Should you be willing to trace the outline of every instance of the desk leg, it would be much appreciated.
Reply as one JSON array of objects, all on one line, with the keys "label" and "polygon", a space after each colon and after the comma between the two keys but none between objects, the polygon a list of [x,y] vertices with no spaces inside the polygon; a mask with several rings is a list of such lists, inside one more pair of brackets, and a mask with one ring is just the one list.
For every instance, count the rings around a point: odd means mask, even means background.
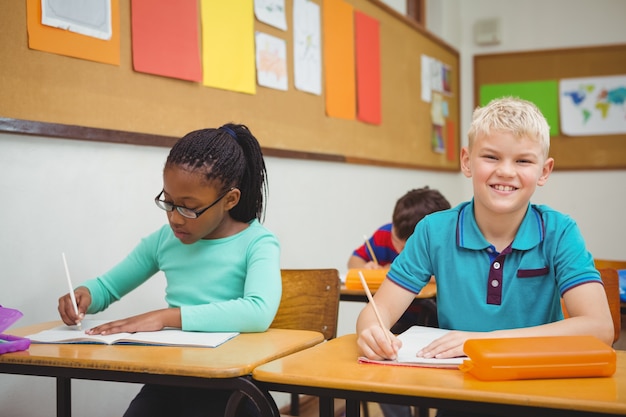
[{"label": "desk leg", "polygon": [[334,417],[335,410],[334,407],[334,398],[328,397],[319,397],[319,416],[322,417]]},{"label": "desk leg", "polygon": [[71,379],[64,377],[56,377],[57,403],[57,417],[71,417]]},{"label": "desk leg", "polygon": [[347,399],[346,402],[346,417],[359,417],[360,415],[361,400]]}]

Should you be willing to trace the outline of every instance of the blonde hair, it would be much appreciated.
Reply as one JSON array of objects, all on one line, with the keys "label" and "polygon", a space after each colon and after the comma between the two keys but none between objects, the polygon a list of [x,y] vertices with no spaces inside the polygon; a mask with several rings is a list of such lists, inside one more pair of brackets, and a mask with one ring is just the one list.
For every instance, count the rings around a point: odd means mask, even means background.
[{"label": "blonde hair", "polygon": [[477,108],[473,113],[472,122],[468,133],[469,149],[471,149],[474,139],[480,134],[489,135],[491,130],[496,130],[509,132],[518,138],[527,137],[540,143],[543,149],[544,157],[548,157],[550,143],[549,126],[545,118],[537,106],[529,101],[514,97],[503,97],[491,101],[486,106]]}]

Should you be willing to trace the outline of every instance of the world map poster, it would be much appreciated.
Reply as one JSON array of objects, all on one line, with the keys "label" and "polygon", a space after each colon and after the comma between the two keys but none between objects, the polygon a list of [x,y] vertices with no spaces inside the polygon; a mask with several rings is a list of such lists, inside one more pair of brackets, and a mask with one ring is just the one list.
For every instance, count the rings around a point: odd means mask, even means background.
[{"label": "world map poster", "polygon": [[561,128],[562,133],[572,136],[605,135],[626,134],[626,74],[613,76],[561,79],[559,85],[559,93]]}]

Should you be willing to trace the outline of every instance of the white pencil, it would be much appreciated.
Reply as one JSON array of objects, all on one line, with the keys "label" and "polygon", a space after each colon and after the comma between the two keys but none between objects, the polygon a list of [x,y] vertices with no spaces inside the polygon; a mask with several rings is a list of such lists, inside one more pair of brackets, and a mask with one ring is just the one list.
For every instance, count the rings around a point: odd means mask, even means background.
[{"label": "white pencil", "polygon": [[[78,317],[79,313],[77,303],[75,296],[73,287],[70,276],[69,270],[64,252],[62,254],[66,275],[67,281],[69,288],[69,292],[71,300],[73,304],[74,310]],[[81,328],[81,323],[80,321],[76,323],[78,329],[80,330]]]},{"label": "white pencil", "polygon": [[374,311],[376,317],[380,326],[383,331],[388,342],[392,345],[392,342],[387,329],[385,327],[370,290],[363,275],[362,271],[359,271],[360,280],[365,291],[368,299]]}]

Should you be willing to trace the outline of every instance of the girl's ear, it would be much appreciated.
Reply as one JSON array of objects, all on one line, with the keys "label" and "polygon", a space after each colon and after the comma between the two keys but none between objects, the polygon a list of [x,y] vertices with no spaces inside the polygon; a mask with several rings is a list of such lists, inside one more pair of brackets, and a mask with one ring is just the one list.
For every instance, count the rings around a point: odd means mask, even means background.
[{"label": "girl's ear", "polygon": [[233,189],[229,191],[225,197],[224,196],[225,203],[224,207],[227,212],[237,205],[240,199],[241,195],[241,191],[237,188],[233,188]]},{"label": "girl's ear", "polygon": [[470,153],[468,149],[468,147],[462,147],[461,149],[460,158],[461,170],[466,177],[469,178],[471,177],[470,156]]}]

